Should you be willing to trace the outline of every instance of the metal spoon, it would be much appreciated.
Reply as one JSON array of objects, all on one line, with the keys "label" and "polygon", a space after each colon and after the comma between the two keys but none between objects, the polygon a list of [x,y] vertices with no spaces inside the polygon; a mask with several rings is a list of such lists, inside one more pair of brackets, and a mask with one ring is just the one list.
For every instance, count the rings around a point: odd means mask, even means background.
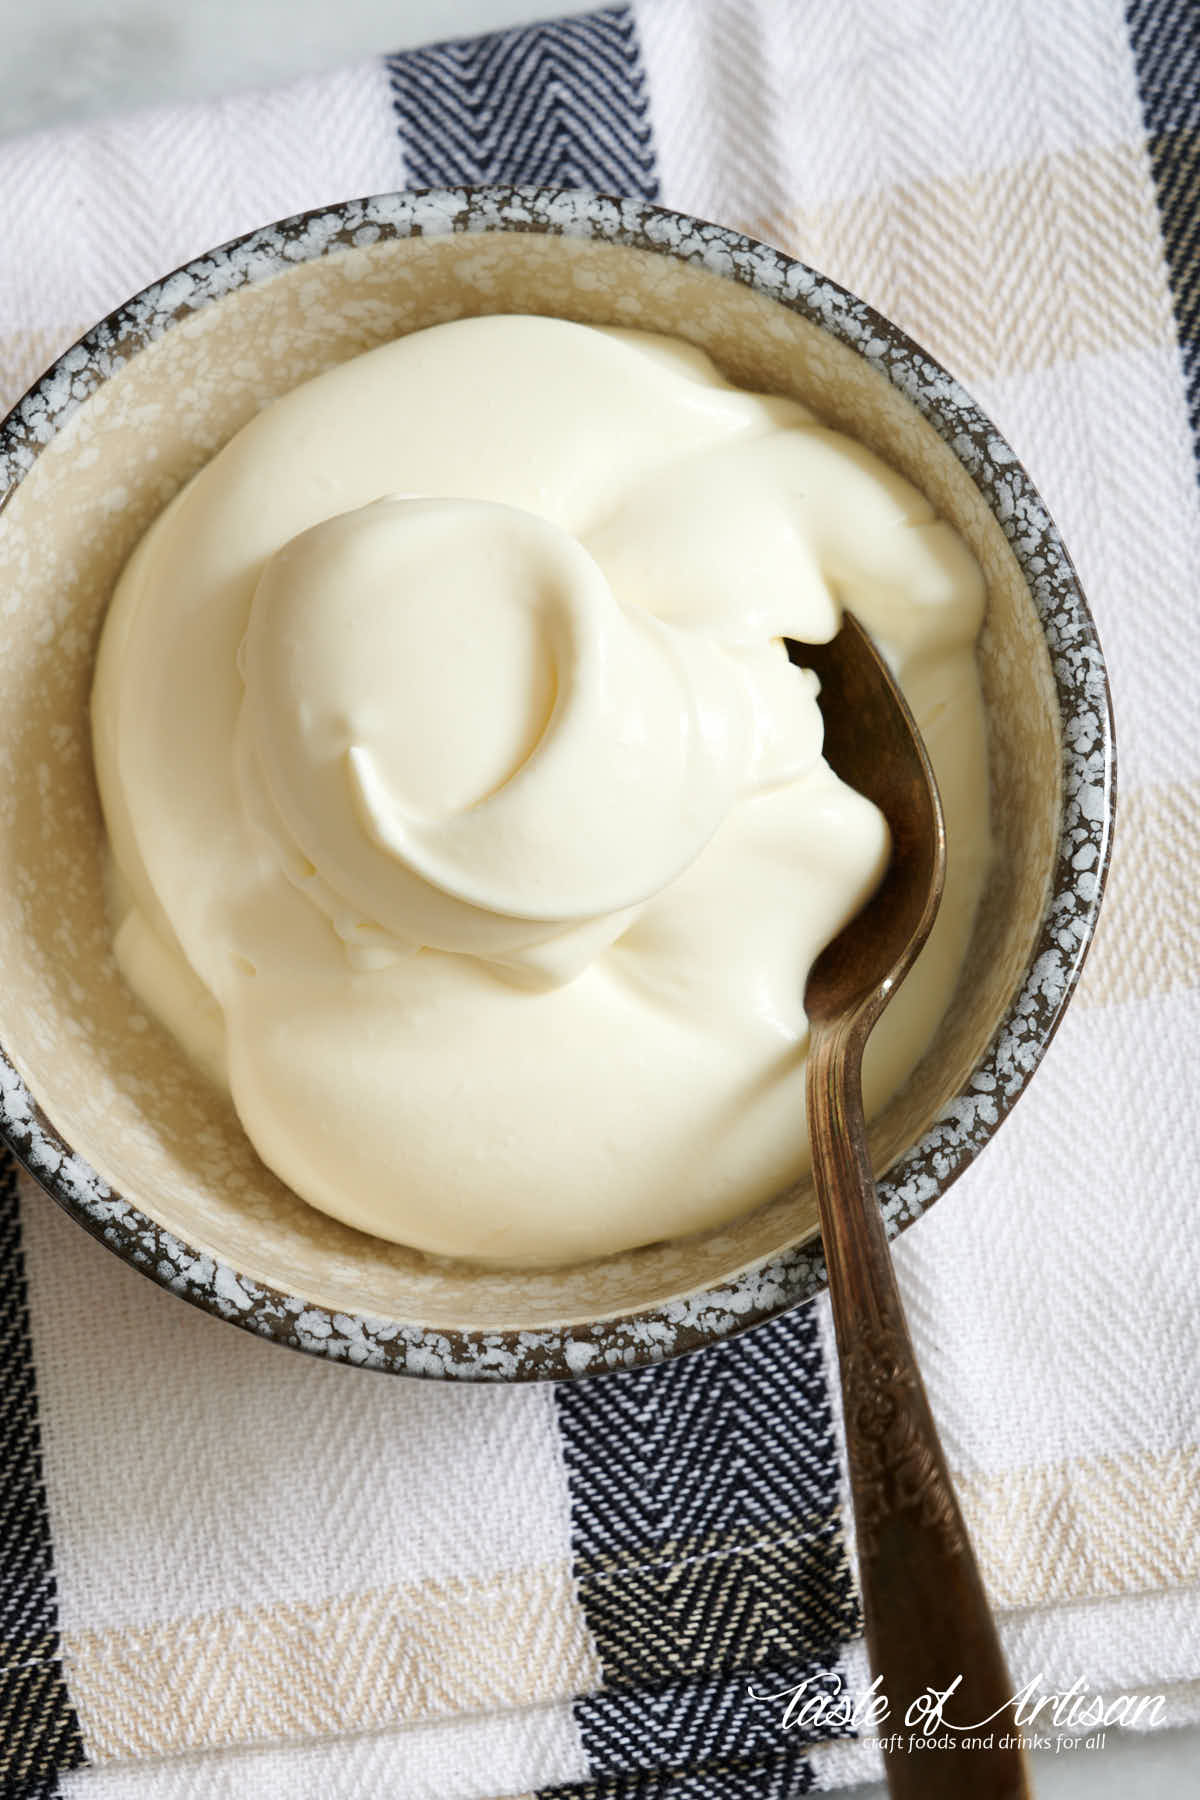
[{"label": "metal spoon", "polygon": [[[891,1794],[903,1800],[1009,1800],[1029,1794],[1023,1754],[1001,1741],[1018,1735],[1012,1707],[1013,1688],[932,1417],[904,1316],[869,1159],[861,1089],[861,1061],[867,1037],[922,947],[941,901],[945,864],[945,831],[935,779],[916,725],[889,672],[864,629],[848,612],[838,636],[826,646],[790,646],[790,654],[820,676],[826,759],[838,775],[882,809],[892,833],[892,860],[877,894],[820,955],[808,978],[805,1003],[811,1026],[806,1089],[814,1170],[839,1354],[868,1656],[891,1711],[878,1725]],[[941,1693],[957,1682],[931,1732],[937,1748],[909,1748],[909,1734],[922,1737],[922,1696]]]}]

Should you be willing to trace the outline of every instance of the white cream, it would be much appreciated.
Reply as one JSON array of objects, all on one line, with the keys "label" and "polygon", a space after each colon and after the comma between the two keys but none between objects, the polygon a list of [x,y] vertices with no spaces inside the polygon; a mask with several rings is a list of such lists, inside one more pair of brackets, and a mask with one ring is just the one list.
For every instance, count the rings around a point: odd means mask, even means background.
[{"label": "white cream", "polygon": [[543,319],[499,316],[444,325],[386,345],[295,390],[248,425],[163,513],[125,570],[103,632],[92,702],[96,764],[116,871],[116,955],[133,989],[231,1096],[259,1154],[305,1199],[361,1228],[426,1250],[522,1265],[572,1260],[699,1229],[757,1204],[805,1168],[803,987],[809,964],[876,884],[888,854],[882,818],[823,763],[815,678],[790,665],[780,639],[827,640],[849,604],[888,651],[928,736],[948,816],[950,879],[934,938],[871,1043],[865,1087],[878,1107],[921,1057],[953,991],[987,858],[987,768],[973,643],[982,617],[983,581],[964,546],[909,483],[793,403],[734,390],[696,349],[670,340]]}]

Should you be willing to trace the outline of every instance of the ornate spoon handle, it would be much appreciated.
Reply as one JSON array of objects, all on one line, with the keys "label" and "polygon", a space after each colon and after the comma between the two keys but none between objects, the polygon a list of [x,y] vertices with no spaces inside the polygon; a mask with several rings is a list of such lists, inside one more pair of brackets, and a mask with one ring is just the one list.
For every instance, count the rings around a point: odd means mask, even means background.
[{"label": "ornate spoon handle", "polygon": [[[1017,1800],[1030,1792],[1011,1703],[1013,1692],[993,1619],[944,1458],[908,1332],[869,1161],[861,1093],[861,1056],[870,1020],[852,1017],[813,1027],[807,1079],[814,1168],[840,1361],[850,1479],[855,1514],[868,1656],[891,1710],[879,1726],[891,1794],[904,1800]],[[921,1698],[958,1682],[931,1728],[933,1747],[908,1747],[926,1733]]]}]

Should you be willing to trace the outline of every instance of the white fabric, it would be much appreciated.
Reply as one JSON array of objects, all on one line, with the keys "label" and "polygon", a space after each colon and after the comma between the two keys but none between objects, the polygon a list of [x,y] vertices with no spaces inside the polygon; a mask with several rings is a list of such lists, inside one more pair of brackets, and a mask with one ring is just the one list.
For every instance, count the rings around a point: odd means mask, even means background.
[{"label": "white fabric", "polygon": [[[259,1733],[237,1721],[276,1709],[272,1693],[252,1690],[256,1670],[273,1683],[278,1668],[236,1654],[256,1608],[292,1608],[298,1617],[291,1680],[305,1681],[300,1640],[315,1612],[318,1631],[336,1631],[342,1612],[322,1613],[322,1603],[350,1598],[360,1624],[379,1593],[420,1606],[425,1583],[461,1589],[515,1572],[570,1564],[570,1501],[548,1386],[500,1390],[363,1375],[245,1337],[156,1289],[84,1234],[22,1177],[22,1224],[38,1380],[43,1462],[68,1682],[77,1684],[87,1732],[86,1685],[81,1669],[93,1632],[136,1645],[137,1629],[192,1618],[197,1624],[188,1705],[206,1737],[237,1741]],[[288,1792],[401,1793],[409,1800],[458,1800],[584,1777],[587,1767],[569,1702],[510,1710],[482,1666],[475,1685],[481,1699],[492,1691],[497,1710],[473,1716],[448,1695],[442,1719],[348,1737],[343,1761],[336,1737],[307,1746],[151,1759],[144,1770],[125,1761],[136,1746],[118,1747],[116,1771],[82,1772],[71,1780],[99,1796],[198,1796]],[[207,1642],[198,1628],[216,1615],[229,1620]],[[315,1680],[339,1674],[337,1644]]]},{"label": "white fabric", "polygon": [[1173,343],[1086,354],[1054,366],[974,377],[972,391],[1014,445],[1051,507],[1099,623],[1115,695],[1121,803],[1136,790],[1200,779],[1200,707],[1197,703],[1195,660],[1185,652],[1200,563],[1200,518],[1196,470],[1177,349]]},{"label": "white fabric", "polygon": [[584,1780],[587,1768],[567,1703],[542,1709],[461,1719],[450,1725],[430,1725],[281,1746],[127,1762],[66,1773],[60,1777],[61,1800],[250,1800],[420,1800],[533,1800],[528,1790]]},{"label": "white fabric", "polygon": [[278,218],[334,201],[403,186],[403,159],[382,62],[374,61],[274,91],[245,94],[228,100],[139,113],[128,118],[0,142],[6,241],[0,263],[0,331],[56,335],[56,350],[149,282],[216,245]]},{"label": "white fabric", "polygon": [[[1161,1097],[1196,1075],[1200,996],[1187,992],[1127,1006],[1080,1008],[1067,1016],[1012,1124],[998,1136],[976,1178],[897,1246],[896,1255],[910,1318],[926,1353],[923,1366],[956,1473],[998,1473],[1115,1453],[1195,1448],[1195,1396],[1184,1387],[1183,1372],[1200,1366],[1200,1244],[1190,1222],[1193,1198],[1178,1176],[1179,1138],[1162,1128]],[[1131,1069],[1130,1028],[1136,1018],[1137,1066]]]},{"label": "white fabric", "polygon": [[332,1597],[431,1581],[467,1581],[570,1558],[569,1503],[550,1386],[517,1384],[506,1388],[393,1379],[345,1379],[345,1369],[243,1336],[155,1288],[85,1236],[39,1193],[26,1189],[22,1216],[60,1619],[64,1635],[101,1624],[118,1629],[232,1607]]}]

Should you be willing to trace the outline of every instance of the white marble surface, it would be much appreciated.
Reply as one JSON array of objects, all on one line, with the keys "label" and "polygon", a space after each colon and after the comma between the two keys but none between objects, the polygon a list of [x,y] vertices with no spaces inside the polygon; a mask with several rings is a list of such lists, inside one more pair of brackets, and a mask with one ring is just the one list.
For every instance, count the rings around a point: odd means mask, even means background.
[{"label": "white marble surface", "polygon": [[[430,41],[587,9],[596,0],[156,0],[0,0],[0,136],[157,103],[189,99],[285,80],[331,64]],[[1109,1733],[1104,1750],[1033,1758],[1036,1794],[1047,1800],[1183,1800],[1200,1792],[1200,1729],[1146,1739]],[[861,1800],[883,1800],[883,1787],[858,1790]]]},{"label": "white marble surface", "polygon": [[164,101],[196,98],[289,79],[330,65],[430,41],[587,9],[589,0],[33,0],[0,0],[0,135]]}]

